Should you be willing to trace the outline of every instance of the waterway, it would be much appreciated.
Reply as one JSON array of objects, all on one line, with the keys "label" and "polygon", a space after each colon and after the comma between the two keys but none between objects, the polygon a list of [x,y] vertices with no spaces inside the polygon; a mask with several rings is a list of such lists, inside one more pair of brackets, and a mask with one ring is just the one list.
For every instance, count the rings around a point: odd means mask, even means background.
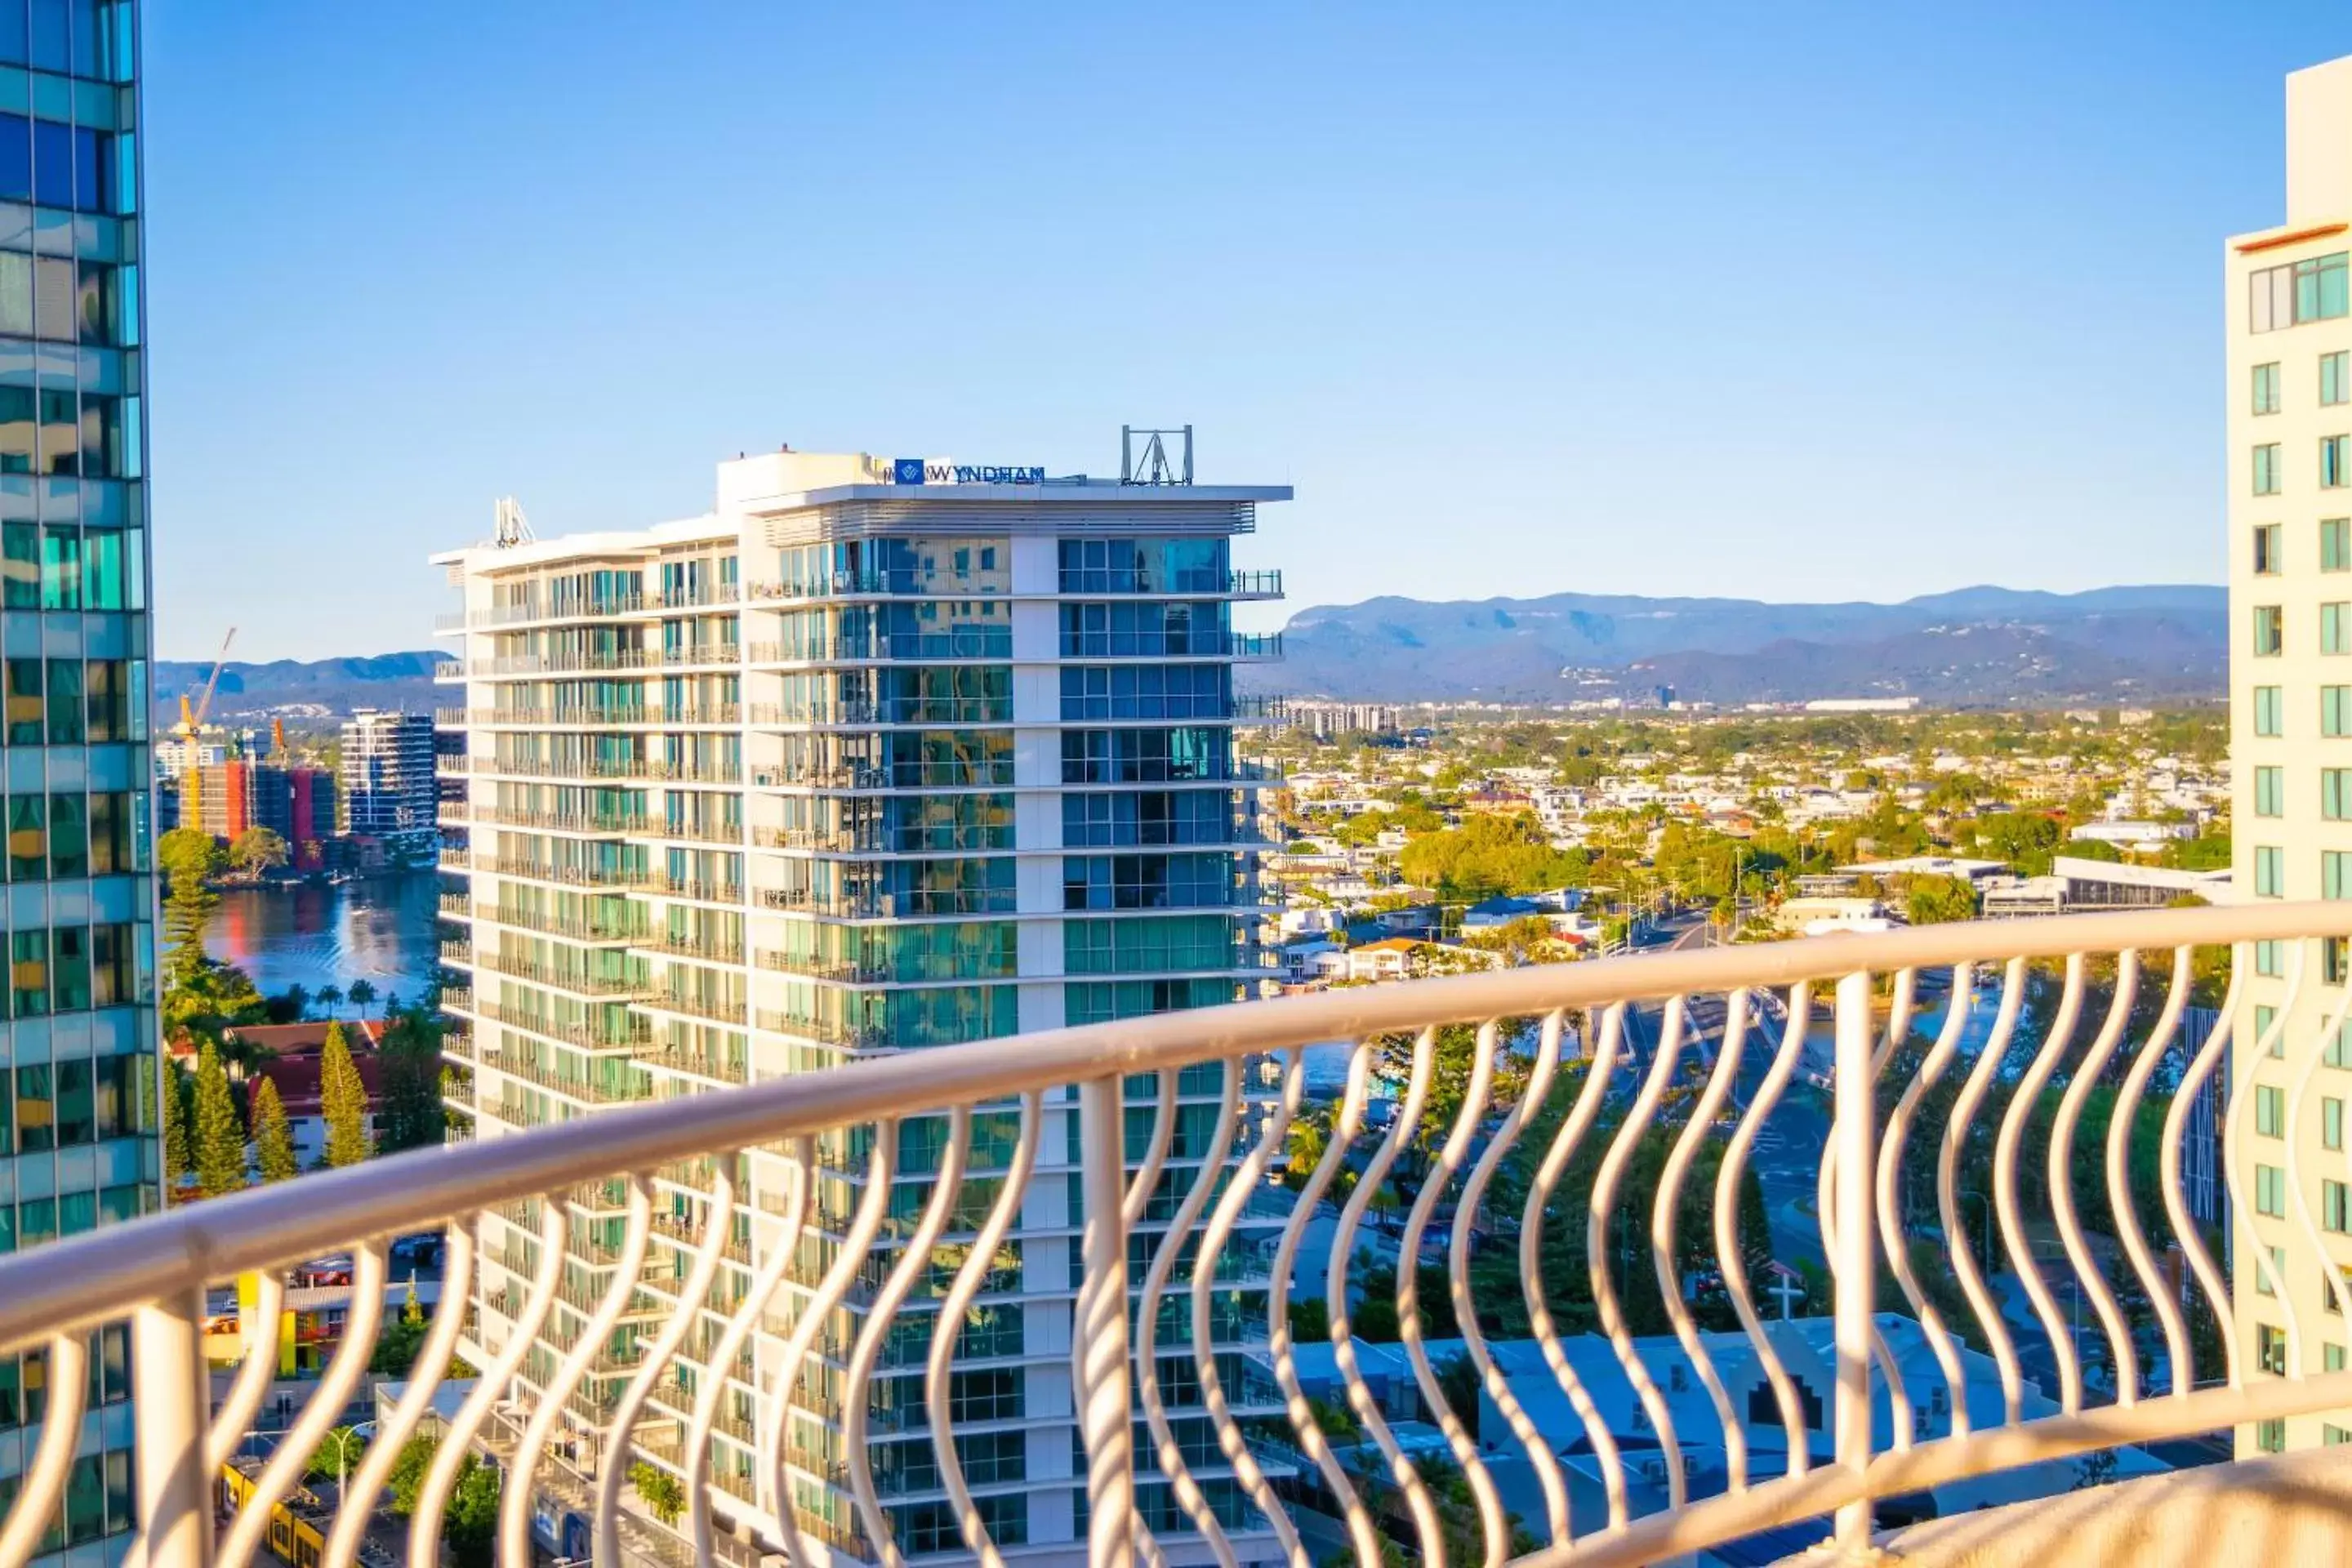
[{"label": "waterway", "polygon": [[379,994],[413,1001],[427,987],[439,955],[436,920],[440,880],[429,871],[360,879],[336,885],[304,883],[293,887],[226,889],[206,933],[206,948],[214,956],[242,968],[266,995],[299,984],[312,993],[328,984],[347,990],[354,980],[366,979]]}]

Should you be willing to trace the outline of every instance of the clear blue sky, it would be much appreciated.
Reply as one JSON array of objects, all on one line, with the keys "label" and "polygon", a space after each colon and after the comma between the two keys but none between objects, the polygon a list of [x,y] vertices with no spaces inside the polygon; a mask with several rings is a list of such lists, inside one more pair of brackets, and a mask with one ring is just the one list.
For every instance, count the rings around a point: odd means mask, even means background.
[{"label": "clear blue sky", "polygon": [[199,658],[236,622],[241,658],[311,657],[425,647],[449,595],[425,553],[486,534],[495,496],[517,494],[542,535],[692,515],[707,507],[714,459],[781,443],[1115,472],[1120,423],[1194,423],[1204,479],[1296,484],[1300,500],[1269,513],[1244,563],[1286,568],[1293,609],[1392,593],[1468,598],[1568,590],[1884,599],[1984,581],[2053,588],[2221,578],[2221,239],[2281,220],[2283,73],[2352,49],[2352,8],[2327,3],[1905,5],[950,5],[150,0],[146,69],[153,465],[161,652]]}]

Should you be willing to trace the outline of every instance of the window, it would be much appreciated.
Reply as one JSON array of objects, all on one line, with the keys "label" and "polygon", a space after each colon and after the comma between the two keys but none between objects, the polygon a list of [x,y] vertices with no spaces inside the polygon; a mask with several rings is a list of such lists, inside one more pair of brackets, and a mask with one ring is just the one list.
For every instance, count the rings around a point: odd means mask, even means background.
[{"label": "window", "polygon": [[2284,898],[2284,850],[2277,846],[2261,846],[2254,848],[2254,882],[2257,897]]},{"label": "window", "polygon": [[2333,1180],[2322,1180],[2322,1226],[2328,1232],[2340,1234],[2352,1232],[2352,1190],[2345,1183]]},{"label": "window", "polygon": [[2257,1360],[2262,1369],[2275,1375],[2284,1375],[2286,1364],[2286,1343],[2284,1330],[2273,1324],[2258,1323],[2256,1338]]},{"label": "window", "polygon": [[2347,1348],[2343,1345],[2331,1342],[2323,1345],[2323,1367],[2326,1372],[2336,1372],[2346,1370],[2347,1365]]},{"label": "window", "polygon": [[2320,605],[2320,652],[2325,655],[2341,655],[2352,652],[2352,603],[2330,602]]},{"label": "window", "polygon": [[2258,575],[2278,574],[2283,569],[2282,550],[2282,526],[2275,523],[2257,525],[2252,531],[2252,570]]},{"label": "window", "polygon": [[2321,438],[2320,446],[2320,468],[2319,483],[2322,489],[2344,488],[2352,482],[2352,472],[2347,472],[2347,459],[2352,459],[2352,436],[2337,435]]},{"label": "window", "polygon": [[2331,1424],[2323,1424],[2323,1446],[2341,1446],[2352,1443],[2352,1430]]},{"label": "window", "polygon": [[2254,1089],[2256,1131],[2260,1136],[2280,1138],[2284,1136],[2285,1117],[2284,1089],[2272,1085],[2257,1085]]},{"label": "window", "polygon": [[2258,737],[2274,738],[2283,735],[2283,715],[2284,708],[2282,689],[2275,686],[2259,686],[2252,689],[2252,712],[2253,732]]},{"label": "window", "polygon": [[[2283,651],[2283,607],[2278,605],[2257,605],[2252,608],[2252,651],[2255,657],[2275,657]],[[1064,673],[1066,680],[1074,672],[1066,668]]]},{"label": "window", "polygon": [[2339,351],[2320,355],[2320,380],[2319,401],[2324,406],[2352,403],[2352,353]]},{"label": "window", "polygon": [[2339,851],[2325,851],[2322,858],[2322,897],[2329,899],[2352,899],[2352,852]]},{"label": "window", "polygon": [[[2254,771],[2254,812],[2256,816],[2273,817],[2283,816],[2283,769],[2274,765],[2257,766]],[[2352,770],[2332,770],[2339,773]]]},{"label": "window", "polygon": [[2280,1282],[2284,1281],[2285,1273],[2285,1253],[2284,1247],[2273,1246],[2263,1249],[2267,1255],[2267,1268],[2258,1259],[2253,1269],[2256,1293],[2276,1297]]},{"label": "window", "polygon": [[2321,1121],[2323,1147],[2330,1151],[2341,1151],[2344,1147],[2344,1100],[2336,1098],[2323,1098],[2321,1101]]},{"label": "window", "polygon": [[2352,734],[2352,687],[2336,685],[2320,688],[2322,713],[2322,735],[2329,737],[2341,737]]},{"label": "window", "polygon": [[2323,817],[2328,820],[2352,820],[2352,769],[2331,768],[2321,770],[2321,796]]},{"label": "window", "polygon": [[2280,407],[2280,366],[2277,362],[2252,366],[2252,411],[2256,416],[2278,414]]},{"label": "window", "polygon": [[2257,1214],[2271,1217],[2284,1217],[2285,1173],[2282,1167],[2258,1163],[2255,1168],[2255,1186],[2254,1204]]},{"label": "window", "polygon": [[2352,289],[2347,289],[2347,253],[2336,253],[2286,265],[2259,269],[2250,273],[2250,330],[2263,333],[2316,321],[2343,318],[2352,307]]},{"label": "window", "polygon": [[2283,975],[2282,944],[2276,941],[2262,941],[2255,943],[2254,961],[2254,972],[2259,975],[2273,978]]},{"label": "window", "polygon": [[[2282,1453],[2285,1447],[2285,1423],[2284,1419],[2270,1419],[2258,1422],[2255,1426],[2255,1443],[2259,1450],[2267,1453]],[[2283,1344],[2278,1353],[2279,1375],[2284,1375],[2284,1354]]]},{"label": "window", "polygon": [[[2258,1047],[2269,1035],[2276,1017],[2277,1008],[2267,1005],[2257,1005],[2253,1011],[2253,1024],[2252,1041]],[[2276,1042],[2273,1042],[2270,1048],[2273,1056],[2283,1056],[2284,1052]]]},{"label": "window", "polygon": [[2348,971],[2352,971],[2352,942],[2343,937],[2324,938],[2321,942],[2322,971],[2325,983],[2332,985],[2344,984]]},{"label": "window", "polygon": [[2341,572],[2352,570],[2352,519],[2338,518],[2322,520],[2319,524],[2320,542],[2320,567],[2323,572]]},{"label": "window", "polygon": [[2252,493],[2257,496],[2273,496],[2282,493],[2279,444],[2257,445],[2252,451]]}]

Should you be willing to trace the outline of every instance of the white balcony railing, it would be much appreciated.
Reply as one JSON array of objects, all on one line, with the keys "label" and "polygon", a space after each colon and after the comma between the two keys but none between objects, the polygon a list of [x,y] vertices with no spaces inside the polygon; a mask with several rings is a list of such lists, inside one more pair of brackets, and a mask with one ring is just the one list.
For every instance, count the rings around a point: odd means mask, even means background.
[{"label": "white balcony railing", "polygon": [[[438,1522],[467,1444],[489,1444],[506,1467],[500,1561],[528,1563],[531,1479],[592,1501],[599,1563],[653,1528],[621,1507],[632,1457],[679,1476],[700,1562],[732,1538],[795,1561],[896,1561],[866,1389],[911,1348],[892,1326],[910,1300],[961,1322],[995,1272],[1037,1173],[1075,1163],[1083,1209],[1073,1363],[1091,1563],[1160,1560],[1135,1487],[1164,1480],[1186,1520],[1182,1562],[1248,1534],[1257,1553],[1304,1565],[1339,1539],[1370,1563],[1391,1537],[1431,1562],[1513,1555],[1494,1456],[1516,1450],[1542,1498],[1519,1563],[1560,1568],[1658,1562],[1808,1519],[1859,1550],[1876,1500],[2102,1450],[2352,1406],[2352,1372],[2319,1372],[2317,1300],[2263,1298],[2284,1329],[2283,1376],[2249,1352],[2252,1302],[2235,1305],[2182,1177],[2194,1106],[2221,1069],[2256,942],[2286,942],[2277,1018],[2253,1053],[2286,1179],[2284,1205],[2226,1185],[2227,1224],[2331,1257],[2311,1199],[2322,1178],[2313,1084],[2352,998],[2335,992],[2325,1028],[2284,1037],[2313,940],[2352,932],[2352,903],[2141,911],[1699,950],[1356,989],[929,1049],[636,1107],[211,1200],[0,1258],[0,1352],[47,1347],[48,1413],[0,1537],[0,1562],[21,1561],[58,1505],[83,1422],[87,1330],[127,1316],[133,1325],[138,1491],[151,1563],[244,1563],[364,1371],[383,1309],[389,1238],[446,1226],[445,1300],[405,1391],[342,1495],[374,1499],[461,1345],[483,1373],[455,1415],[413,1517],[409,1562],[436,1562]],[[1438,1266],[1488,1420],[1478,1440],[1432,1358],[1417,1269],[1398,1270],[1400,1352],[1461,1478],[1440,1488],[1401,1444],[1351,1335],[1370,1307],[1350,1279],[1369,1214],[1402,1191],[1397,1256]],[[1833,1380],[1822,1448],[1749,1272],[1775,1242],[1742,1229],[1749,1170],[1811,1128],[1802,1169],[1833,1294]],[[217,1548],[211,1486],[270,1389],[285,1270],[332,1251],[352,1256],[356,1288],[343,1343]],[[516,1380],[563,1286],[566,1192],[622,1176],[628,1193],[617,1264],[552,1376]],[[1580,1256],[1588,1310],[1654,1442],[1663,1505],[1653,1507],[1554,1319],[1559,1245]],[[538,1261],[502,1344],[480,1344],[464,1310],[484,1217],[544,1196]],[[840,1358],[835,1306],[854,1304],[839,1410],[841,1523],[814,1517],[786,1410],[813,1354]],[[924,1405],[883,1425],[931,1438],[939,1489],[974,1554],[1000,1561],[950,1440],[954,1332],[914,1342],[925,1363]],[[1294,1201],[1268,1188],[1303,1114],[1308,1049],[1346,1041],[1345,1089]],[[215,1408],[201,1353],[205,1287],[249,1271],[260,1280],[240,1369]],[[680,1355],[761,1377],[755,1475],[713,1472],[712,1435],[744,1426],[711,1375],[677,1393]],[[1348,1435],[1307,1396],[1290,1303],[1321,1299]],[[945,1119],[921,1213],[889,1217],[901,1122]],[[1497,1250],[1540,1358],[1504,1365],[1481,1325]],[[814,1185],[849,1163],[859,1183],[822,1273],[793,1263],[825,1201]],[[654,1179],[744,1150],[757,1161],[715,1160],[699,1216],[654,1218]],[[2183,1033],[2202,950],[2230,953],[2229,994],[2200,1042]],[[1945,1384],[1904,1384],[1879,1307],[1916,1321]],[[650,1262],[678,1307],[606,1363]],[[325,1563],[349,1564],[370,1520],[356,1505],[334,1518]],[[1989,1348],[1999,1397],[1969,1401],[1961,1337]],[[1708,1352],[1699,1308],[1738,1324],[1738,1360]],[[2168,1091],[2154,1184],[2133,1144],[2154,1113]],[[1011,1147],[973,1136],[979,1109],[1018,1119]],[[1239,1289],[1264,1292],[1264,1331],[1226,1320]],[[744,1354],[769,1313],[790,1325],[780,1355]],[[1232,1182],[1162,1180],[1200,1159],[1234,1162]],[[1123,1139],[1129,1096],[1155,1110],[1140,1152]],[[2092,1100],[2108,1112],[2095,1161],[2076,1158]],[[1637,1342],[1629,1312],[1637,1296],[1672,1331]],[[2242,1092],[2221,1125],[2232,1154],[2250,1133]],[[1701,1487],[1685,1453],[1720,1448],[1721,1475]],[[2028,1410],[2027,1372],[2054,1384],[2054,1411]],[[785,1173],[780,1186],[740,1194],[738,1169]],[[1214,1431],[1215,1452],[1179,1443],[1177,1422]],[[1309,1279],[1299,1265],[1311,1229],[1330,1262]],[[1075,1110],[1077,1155],[1044,1129]],[[2005,1319],[1989,1275],[2028,1298]],[[1378,1082],[1394,1094],[1383,1125],[1370,1114]],[[1245,1509],[1214,1507],[1208,1487],[1237,1489]]]}]

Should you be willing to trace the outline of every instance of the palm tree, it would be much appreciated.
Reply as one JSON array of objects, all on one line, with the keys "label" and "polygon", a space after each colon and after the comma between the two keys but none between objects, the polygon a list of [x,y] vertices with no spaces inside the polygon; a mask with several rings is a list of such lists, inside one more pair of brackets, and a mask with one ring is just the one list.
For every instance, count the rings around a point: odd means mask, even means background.
[{"label": "palm tree", "polygon": [[304,985],[298,983],[289,985],[284,994],[286,1000],[292,1011],[294,1021],[301,1021],[306,1016],[312,1000],[311,994]]},{"label": "palm tree", "polygon": [[320,987],[314,994],[314,999],[330,1019],[335,1017],[337,1010],[345,999],[345,994],[341,988],[332,984]]},{"label": "palm tree", "polygon": [[348,998],[363,1017],[367,1007],[377,996],[377,990],[370,981],[361,978],[352,982],[347,990]]}]

